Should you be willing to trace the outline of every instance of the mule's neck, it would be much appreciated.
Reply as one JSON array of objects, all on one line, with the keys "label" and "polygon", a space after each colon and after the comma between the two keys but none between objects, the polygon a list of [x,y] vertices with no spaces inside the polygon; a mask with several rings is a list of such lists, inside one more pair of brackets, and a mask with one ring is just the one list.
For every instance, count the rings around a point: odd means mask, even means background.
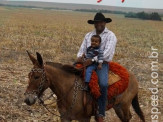
[{"label": "mule's neck", "polygon": [[74,75],[70,73],[68,73],[59,68],[54,67],[47,65],[46,64],[45,69],[47,78],[49,81],[49,88],[55,93],[58,98],[64,96],[62,95],[68,94],[69,91],[72,87],[74,83],[75,79],[75,75]]}]

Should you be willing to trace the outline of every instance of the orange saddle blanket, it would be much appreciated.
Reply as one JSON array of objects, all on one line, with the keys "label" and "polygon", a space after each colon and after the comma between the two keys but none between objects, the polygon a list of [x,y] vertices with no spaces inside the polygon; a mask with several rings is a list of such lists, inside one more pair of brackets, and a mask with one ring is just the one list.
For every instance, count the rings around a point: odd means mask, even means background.
[{"label": "orange saddle blanket", "polygon": [[[119,94],[123,93],[128,86],[129,79],[129,75],[128,71],[124,67],[119,64],[115,62],[109,62],[109,78],[108,83],[109,81],[108,94],[108,100],[110,100],[115,96],[119,95]],[[95,71],[93,71],[89,85],[91,91],[90,91],[92,95],[96,98],[97,98],[101,95],[100,90],[100,88],[98,84],[98,77]],[[78,65],[76,65],[76,67],[81,67]]]}]

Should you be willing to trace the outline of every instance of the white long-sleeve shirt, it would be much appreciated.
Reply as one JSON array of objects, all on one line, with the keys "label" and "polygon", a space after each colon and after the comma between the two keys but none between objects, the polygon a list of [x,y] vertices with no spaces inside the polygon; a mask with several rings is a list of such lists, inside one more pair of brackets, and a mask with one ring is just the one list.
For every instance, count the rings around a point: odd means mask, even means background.
[{"label": "white long-sleeve shirt", "polygon": [[[98,36],[100,36],[102,40],[101,39],[100,49],[101,49],[105,52],[103,53],[104,59],[104,61],[108,61],[106,62],[112,61],[113,55],[114,55],[117,41],[117,39],[115,35],[112,31],[109,30],[105,27],[104,31]],[[96,30],[93,31],[88,33],[87,33],[84,39],[77,55],[77,57],[81,57],[84,53],[85,54],[88,47],[91,46],[91,37],[94,35],[96,35]]]}]

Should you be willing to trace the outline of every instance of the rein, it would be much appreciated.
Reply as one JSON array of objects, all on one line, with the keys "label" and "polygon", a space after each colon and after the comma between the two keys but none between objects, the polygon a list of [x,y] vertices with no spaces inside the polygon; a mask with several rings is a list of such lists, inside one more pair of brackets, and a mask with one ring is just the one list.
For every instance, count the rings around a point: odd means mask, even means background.
[{"label": "rein", "polygon": [[[67,114],[68,114],[68,112],[72,110],[76,102],[77,98],[77,91],[80,90],[85,90],[85,89],[82,84],[81,84],[78,82],[79,78],[75,77],[74,85],[71,87],[69,91],[74,87],[73,92],[73,96],[72,103],[68,110],[64,113],[60,115],[58,115],[50,111],[47,107],[47,105],[45,105],[43,100],[42,99],[38,97],[40,93],[43,89],[44,85],[46,82],[47,81],[48,81],[46,77],[46,74],[44,68],[43,69],[39,68],[34,68],[36,69],[32,69],[30,73],[36,72],[38,73],[42,73],[41,80],[41,81],[37,90],[34,90],[29,92],[25,92],[24,95],[29,94],[36,94],[35,100],[36,99],[38,98],[39,102],[47,111],[56,116],[62,118]],[[63,97],[58,100],[57,100],[54,102],[60,101],[66,96],[69,94],[65,94]],[[53,96],[53,94],[51,94],[50,97],[47,98],[49,98]]]}]

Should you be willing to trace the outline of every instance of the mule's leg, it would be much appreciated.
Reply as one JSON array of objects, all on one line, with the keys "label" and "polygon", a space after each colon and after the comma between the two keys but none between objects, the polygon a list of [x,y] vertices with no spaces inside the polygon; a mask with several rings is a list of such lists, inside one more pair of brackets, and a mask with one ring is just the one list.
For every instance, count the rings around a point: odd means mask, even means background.
[{"label": "mule's leg", "polygon": [[114,108],[115,112],[119,118],[122,122],[126,122],[124,120],[124,115],[122,110],[120,106],[119,108],[119,105],[117,106],[112,107]]},{"label": "mule's leg", "polygon": [[132,117],[130,110],[130,108],[128,104],[127,105],[125,104],[121,104],[115,107],[114,108],[115,111],[118,116],[122,122],[129,122]]},{"label": "mule's leg", "polygon": [[61,119],[61,122],[71,122],[71,120],[66,119],[62,118],[64,119]]},{"label": "mule's leg", "polygon": [[125,122],[129,122],[132,117],[130,110],[130,107],[131,103],[127,103],[122,105],[122,109],[124,117]]},{"label": "mule's leg", "polygon": [[131,113],[129,109],[122,109],[124,117],[124,122],[129,122],[131,118],[132,118]]},{"label": "mule's leg", "polygon": [[131,120],[132,116],[131,111],[129,109],[129,117]]},{"label": "mule's leg", "polygon": [[80,122],[90,122],[90,119],[92,118],[87,118],[89,119],[82,119],[78,121]]}]

